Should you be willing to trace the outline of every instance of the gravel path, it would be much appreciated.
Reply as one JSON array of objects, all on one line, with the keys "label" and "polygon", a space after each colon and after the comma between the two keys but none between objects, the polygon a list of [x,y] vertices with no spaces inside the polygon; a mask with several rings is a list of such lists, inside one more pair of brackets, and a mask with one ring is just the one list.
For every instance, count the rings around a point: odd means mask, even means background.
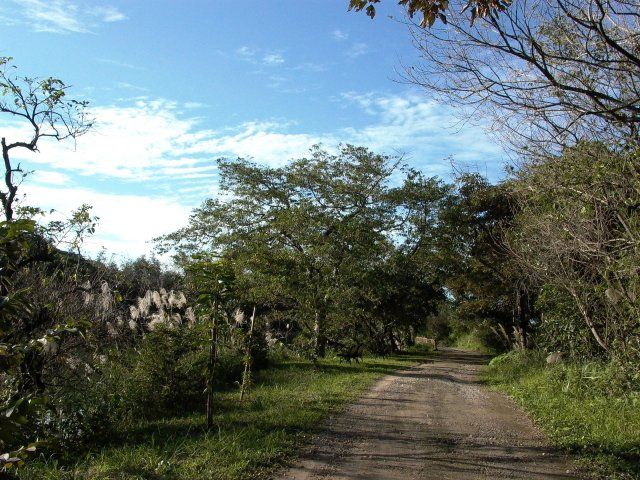
[{"label": "gravel path", "polygon": [[346,479],[353,480],[391,480],[424,479],[456,480],[493,479],[559,479],[574,478],[570,461],[552,450],[541,433],[526,416],[509,398],[482,387],[477,380],[477,372],[487,359],[479,354],[444,348],[432,361],[384,377],[363,397],[343,413],[328,420],[325,431],[317,436],[308,449],[293,467],[277,476],[277,480]]}]

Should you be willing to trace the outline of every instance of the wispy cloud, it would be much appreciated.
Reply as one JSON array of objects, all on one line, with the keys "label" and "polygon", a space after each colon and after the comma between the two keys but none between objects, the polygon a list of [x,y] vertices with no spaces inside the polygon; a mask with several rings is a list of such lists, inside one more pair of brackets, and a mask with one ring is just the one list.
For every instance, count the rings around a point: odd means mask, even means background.
[{"label": "wispy cloud", "polygon": [[122,21],[128,18],[116,8],[112,6],[97,6],[88,10],[88,14],[89,13],[107,23]]},{"label": "wispy cloud", "polygon": [[236,51],[236,52],[240,57],[247,58],[253,58],[257,54],[257,50],[251,47],[247,46],[240,46]]},{"label": "wispy cloud", "polygon": [[69,184],[71,180],[69,176],[65,174],[55,171],[40,170],[34,172],[29,178],[29,182],[35,182],[36,184],[47,185],[65,185]]},{"label": "wispy cloud", "polygon": [[350,127],[342,130],[342,136],[355,144],[364,145],[376,151],[394,151],[408,154],[412,165],[419,167],[433,175],[447,176],[451,173],[450,159],[465,164],[478,166],[490,175],[497,176],[502,166],[503,152],[500,146],[490,139],[483,126],[461,125],[456,114],[450,107],[426,100],[422,96],[412,93],[397,95],[386,95],[373,92],[363,94],[355,92],[341,94],[339,101],[346,106],[355,105],[361,108],[375,120],[360,129]]},{"label": "wispy cloud", "polygon": [[294,71],[298,71],[316,73],[327,71],[327,67],[321,64],[313,62],[305,62],[289,68]]},{"label": "wispy cloud", "polygon": [[369,52],[369,48],[366,43],[358,42],[359,43],[354,43],[347,49],[346,53],[347,57],[354,59],[363,55],[367,54]]},{"label": "wispy cloud", "polygon": [[207,106],[207,105],[201,102],[189,101],[190,102],[185,102],[183,105],[184,108],[190,110],[203,108]]},{"label": "wispy cloud", "polygon": [[177,202],[173,197],[166,195],[142,195],[105,193],[82,187],[63,188],[54,186],[26,185],[23,190],[26,194],[26,204],[55,209],[54,217],[64,217],[84,203],[93,206],[92,214],[99,217],[96,235],[87,239],[83,247],[86,253],[96,255],[103,249],[112,254],[116,254],[119,259],[133,258],[150,252],[153,246],[148,242],[155,237],[172,232],[186,223],[191,208]]},{"label": "wispy cloud", "polygon": [[282,55],[278,54],[268,54],[264,56],[263,56],[262,60],[263,64],[272,66],[275,65],[280,65],[284,63],[285,63],[285,61]]},{"label": "wispy cloud", "polygon": [[97,62],[115,66],[129,69],[134,70],[146,70],[142,66],[116,60],[112,59],[104,58],[97,58],[96,60]]},{"label": "wispy cloud", "polygon": [[243,60],[254,64],[268,66],[277,66],[285,63],[285,59],[281,52],[255,48],[247,45],[236,48],[236,53],[239,58]]},{"label": "wispy cloud", "polygon": [[[79,3],[68,0],[11,0],[7,7],[9,15],[0,19],[5,23],[29,25],[34,31],[54,33],[89,33],[98,27],[100,23],[121,21],[127,17],[115,7],[108,5],[87,5],[86,2]],[[7,18],[12,19],[7,22]]]},{"label": "wispy cloud", "polygon": [[116,83],[116,88],[121,89],[132,90],[142,92],[146,92],[150,90],[148,88],[135,85],[128,82],[124,82],[120,81]]},{"label": "wispy cloud", "polygon": [[[179,111],[183,108],[179,103],[162,100],[145,100],[139,99],[133,105],[123,106],[95,107],[91,112],[96,120],[96,125],[88,134],[79,138],[76,144],[61,142],[48,142],[41,147],[46,154],[20,152],[22,158],[30,162],[81,175],[131,181],[152,180],[163,177],[164,169],[180,165],[189,174],[189,168],[204,160],[185,155],[186,151],[191,150],[201,139],[211,135],[210,131],[196,128],[197,119],[181,118]],[[23,138],[26,132],[22,132],[23,125],[13,123],[3,126],[3,133],[10,138]]]},{"label": "wispy cloud", "polygon": [[[190,117],[185,104],[163,100],[140,99],[129,105],[94,108],[93,113],[97,122],[94,131],[78,139],[77,145],[50,142],[42,146],[42,154],[22,152],[23,158],[44,169],[79,175],[133,181],[151,181],[157,184],[169,180],[175,181],[175,174],[181,171],[181,177],[191,175],[204,179],[216,177],[213,159],[222,156],[249,156],[271,165],[284,165],[289,159],[304,155],[311,145],[318,143],[329,145],[346,142],[364,145],[379,151],[412,151],[421,157],[421,162],[437,163],[451,154],[467,160],[480,155],[495,159],[500,149],[485,136],[479,127],[460,127],[452,110],[413,93],[393,95],[375,93],[346,92],[336,99],[336,115],[343,108],[359,108],[370,116],[360,127],[350,127],[323,132],[306,132],[290,121],[247,122],[217,130],[207,129],[197,117]],[[20,138],[19,125],[5,124],[2,129],[6,138]]]},{"label": "wispy cloud", "polygon": [[349,34],[339,29],[336,29],[331,32],[331,37],[336,41],[344,41],[348,39],[349,38]]}]

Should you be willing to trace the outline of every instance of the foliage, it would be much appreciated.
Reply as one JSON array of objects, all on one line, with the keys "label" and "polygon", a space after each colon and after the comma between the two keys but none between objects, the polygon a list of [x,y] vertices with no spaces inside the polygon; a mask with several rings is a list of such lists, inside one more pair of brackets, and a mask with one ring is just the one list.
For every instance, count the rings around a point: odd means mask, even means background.
[{"label": "foliage", "polygon": [[256,372],[251,396],[245,402],[239,403],[236,390],[220,392],[214,416],[215,429],[211,431],[203,428],[203,416],[190,414],[130,424],[102,440],[106,443],[95,454],[72,457],[68,462],[47,458],[40,462],[31,464],[21,472],[21,479],[60,479],[83,478],[92,480],[134,476],[144,478],[168,477],[175,478],[234,480],[267,476],[294,457],[309,436],[316,432],[321,422],[328,414],[339,411],[366,390],[381,376],[425,359],[423,352],[380,359],[368,358],[358,364],[346,364],[330,359],[320,360],[316,363],[300,359],[272,363],[270,367]]},{"label": "foliage", "polygon": [[590,344],[568,342],[563,349],[568,353],[584,356],[586,349],[592,355],[600,355],[636,363],[640,357],[640,332],[638,323],[640,286],[638,279],[640,220],[637,207],[640,203],[640,177],[637,170],[637,151],[616,151],[599,144],[582,144],[564,151],[562,156],[545,159],[522,170],[513,186],[522,206],[511,234],[512,253],[519,264],[546,292],[539,305],[546,307],[547,318],[553,322],[556,334],[575,336],[586,333]]},{"label": "foliage", "polygon": [[[399,160],[373,153],[364,148],[346,145],[335,155],[316,147],[312,149],[310,158],[299,159],[283,168],[263,167],[247,160],[219,160],[222,196],[209,200],[193,213],[188,227],[158,240],[165,249],[176,249],[183,265],[194,252],[220,258],[234,270],[238,289],[246,300],[271,311],[286,305],[289,324],[293,323],[310,338],[310,344],[316,357],[324,355],[327,340],[335,341],[346,325],[358,324],[357,315],[375,317],[367,305],[372,290],[381,286],[371,284],[378,271],[389,268],[394,256],[394,240],[405,235],[403,218],[414,218],[416,210],[421,211],[437,189],[437,181],[428,182],[415,172],[408,172],[404,186],[390,187],[390,178],[400,170]],[[429,187],[420,193],[417,185]],[[400,318],[389,313],[388,318]]]},{"label": "foliage", "polygon": [[[11,155],[17,147],[37,152],[39,141],[44,138],[64,139],[74,138],[86,132],[92,124],[85,114],[86,102],[65,99],[67,85],[55,78],[36,79],[16,77],[10,58],[0,57],[0,112],[24,121],[31,130],[31,139],[24,141],[8,141],[4,136],[1,141],[4,172],[4,186],[0,191],[0,197],[4,218],[0,225],[0,473],[23,465],[27,455],[34,452],[37,442],[29,443],[33,422],[38,412],[46,403],[48,367],[67,337],[78,334],[86,326],[83,319],[49,314],[66,300],[66,292],[49,288],[43,292],[37,282],[27,280],[33,272],[56,258],[56,245],[66,242],[78,252],[83,238],[95,228],[96,219],[90,215],[90,206],[82,206],[65,222],[52,222],[45,227],[38,226],[33,217],[41,211],[36,208],[16,208],[18,188],[27,173],[12,163]],[[49,279],[56,284],[70,273],[53,268]],[[48,293],[53,306],[37,302]]]},{"label": "foliage", "polygon": [[[446,13],[450,7],[450,0],[398,0],[398,4],[406,7],[408,15],[413,18],[416,13],[420,13],[423,17],[420,23],[421,28],[432,27],[437,19],[446,24],[447,22],[447,17]],[[483,18],[489,15],[495,15],[505,11],[513,1],[511,0],[465,0],[460,6],[463,11],[469,10],[471,24],[477,18]],[[375,4],[380,3],[381,0],[350,0],[349,7],[350,10],[360,11],[364,9],[369,17],[374,18],[376,14]],[[454,8],[459,7],[456,4]]]},{"label": "foliage", "polygon": [[439,281],[445,286],[448,298],[439,306],[443,316],[447,316],[454,336],[468,332],[473,328],[479,329],[484,337],[492,336],[495,340],[488,342],[494,347],[498,347],[498,336],[507,348],[514,346],[521,348],[527,346],[529,333],[535,314],[532,309],[533,293],[527,287],[526,279],[515,267],[505,242],[505,234],[510,228],[514,213],[514,202],[507,183],[493,185],[477,174],[462,174],[457,177],[455,184],[437,210],[437,216],[427,233],[422,234],[424,267],[438,272]]},{"label": "foliage", "polygon": [[147,290],[158,291],[163,288],[168,291],[173,290],[183,290],[182,277],[177,271],[167,269],[157,258],[142,256],[136,259],[126,261],[120,264],[113,263],[107,264],[106,258],[97,258],[105,270],[105,275],[116,288],[123,298],[127,301],[131,301],[138,297],[142,297]]},{"label": "foliage", "polygon": [[39,410],[46,402],[42,372],[44,357],[56,354],[58,347],[66,335],[78,333],[84,325],[80,322],[68,320],[63,324],[56,324],[34,331],[21,332],[20,327],[32,314],[34,307],[32,293],[28,287],[20,289],[15,287],[14,280],[20,265],[31,246],[29,237],[35,232],[35,223],[29,219],[11,222],[0,222],[0,256],[3,260],[0,272],[0,363],[0,471],[22,466],[27,455],[35,451],[37,442],[32,442],[26,445],[24,428],[37,414]]}]

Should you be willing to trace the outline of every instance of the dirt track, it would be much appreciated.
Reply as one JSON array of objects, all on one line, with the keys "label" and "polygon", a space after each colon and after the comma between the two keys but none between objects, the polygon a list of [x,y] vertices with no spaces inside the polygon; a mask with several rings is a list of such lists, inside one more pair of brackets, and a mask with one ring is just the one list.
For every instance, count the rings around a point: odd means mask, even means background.
[{"label": "dirt track", "polygon": [[359,480],[441,479],[446,480],[493,479],[545,479],[574,478],[570,461],[549,448],[542,434],[511,400],[480,385],[477,380],[477,372],[486,359],[480,355],[459,350],[445,349],[433,361],[384,377],[362,398],[343,413],[329,420],[323,433],[318,436],[296,464],[276,478],[280,480],[340,479]]}]

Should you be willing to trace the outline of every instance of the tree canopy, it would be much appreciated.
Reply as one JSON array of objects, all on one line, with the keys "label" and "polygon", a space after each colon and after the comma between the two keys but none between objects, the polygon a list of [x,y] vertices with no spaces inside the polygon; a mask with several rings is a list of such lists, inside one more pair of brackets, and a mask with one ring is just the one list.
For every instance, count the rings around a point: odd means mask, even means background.
[{"label": "tree canopy", "polygon": [[[311,334],[317,355],[323,355],[328,334],[334,337],[339,324],[330,320],[340,318],[342,325],[356,314],[355,305],[364,301],[363,284],[377,281],[374,273],[394,257],[396,245],[403,240],[409,220],[427,207],[418,197],[429,200],[439,188],[436,181],[426,181],[414,172],[408,172],[405,185],[393,186],[391,179],[405,170],[399,159],[375,154],[364,148],[346,145],[334,154],[315,146],[309,157],[293,161],[285,167],[262,166],[245,159],[218,160],[222,192],[219,198],[206,201],[192,216],[188,227],[161,239],[163,245],[176,248],[183,257],[205,250],[235,265],[239,282],[244,284],[246,293],[270,305],[282,304],[293,310],[297,323]],[[420,180],[425,190],[414,188]]]}]

